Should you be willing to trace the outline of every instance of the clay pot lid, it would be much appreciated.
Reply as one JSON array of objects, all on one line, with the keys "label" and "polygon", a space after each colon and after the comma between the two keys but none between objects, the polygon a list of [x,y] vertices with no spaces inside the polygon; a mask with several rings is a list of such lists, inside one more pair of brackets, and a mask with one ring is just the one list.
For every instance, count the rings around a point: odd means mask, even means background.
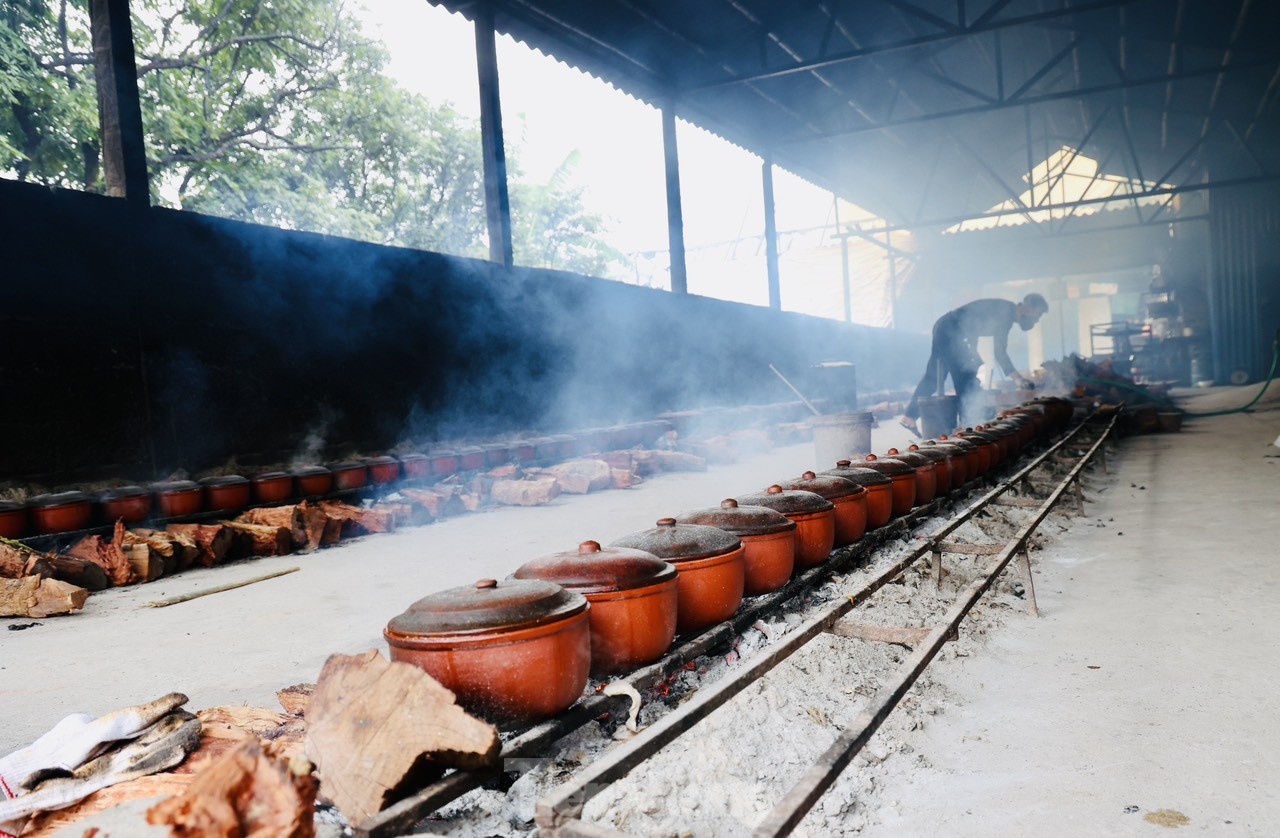
[{"label": "clay pot lid", "polygon": [[190,480],[173,480],[155,483],[150,487],[152,492],[156,494],[167,495],[200,490],[200,485]]},{"label": "clay pot lid", "polygon": [[576,441],[576,438],[570,434],[565,434],[554,434],[548,435],[547,439],[557,442],[569,442]]},{"label": "clay pot lid", "polygon": [[588,607],[585,598],[554,583],[542,580],[507,579],[502,581],[483,579],[471,585],[444,590],[424,597],[387,623],[387,633],[405,636],[461,635],[490,632],[496,629],[520,629],[564,619],[584,611]]},{"label": "clay pot lid", "polygon": [[328,475],[331,474],[330,469],[323,466],[315,465],[297,468],[293,472],[294,477],[308,477]]},{"label": "clay pot lid", "polygon": [[895,448],[890,448],[886,455],[890,459],[900,460],[909,464],[914,468],[928,467],[932,467],[934,461],[926,456],[916,451],[910,451],[902,452]]},{"label": "clay pot lid", "polygon": [[371,457],[363,459],[363,464],[366,466],[398,465],[400,461],[397,457],[385,455]]},{"label": "clay pot lid", "polygon": [[[929,461],[936,463],[950,461],[955,452],[954,449],[950,449],[931,447],[923,447],[917,444],[913,443],[908,448],[907,454],[926,457]],[[895,453],[894,458],[900,458]]]},{"label": "clay pot lid", "polygon": [[415,452],[399,455],[398,459],[402,462],[417,462],[429,459],[426,454]]},{"label": "clay pot lid", "polygon": [[822,472],[823,475],[840,477],[862,486],[888,485],[892,483],[891,478],[873,469],[855,466],[848,460],[839,460],[835,468]]},{"label": "clay pot lid", "polygon": [[198,481],[200,485],[209,488],[218,488],[248,485],[250,481],[246,477],[235,475],[209,476]]},{"label": "clay pot lid", "polygon": [[45,509],[91,502],[90,496],[80,491],[66,491],[64,492],[43,494],[29,499],[27,504],[30,509]]},{"label": "clay pot lid", "polygon": [[151,491],[144,487],[136,485],[125,485],[107,489],[98,494],[97,499],[101,502],[130,499],[151,495]]},{"label": "clay pot lid", "polygon": [[293,475],[287,472],[279,471],[273,471],[271,472],[266,472],[255,475],[251,478],[251,482],[257,484],[285,479],[292,479]]},{"label": "clay pot lid", "polygon": [[714,526],[739,537],[771,534],[795,528],[796,524],[788,519],[783,513],[766,507],[742,505],[734,498],[723,500],[720,506],[680,513],[675,519],[678,523]]},{"label": "clay pot lid", "polygon": [[858,466],[872,469],[890,477],[914,474],[914,467],[904,461],[892,458],[881,458],[869,453],[864,459],[855,463]]},{"label": "clay pot lid", "polygon": [[635,549],[616,547],[603,548],[597,541],[589,540],[581,543],[576,550],[553,553],[529,561],[516,570],[512,577],[519,579],[541,579],[555,583],[569,590],[586,595],[631,590],[658,584],[675,578],[676,571],[674,567],[651,553]]},{"label": "clay pot lid", "polygon": [[814,493],[828,500],[839,499],[854,495],[865,493],[865,489],[857,483],[846,478],[828,474],[818,475],[812,471],[806,471],[801,477],[786,481],[782,481],[778,484],[784,489],[797,490]]},{"label": "clay pot lid", "polygon": [[20,511],[27,509],[27,503],[17,501],[0,499],[0,513]]},{"label": "clay pot lid", "polygon": [[366,464],[361,461],[353,461],[343,461],[327,464],[328,471],[334,472],[349,471],[366,468]]},{"label": "clay pot lid", "polygon": [[956,434],[956,435],[970,441],[976,445],[993,443],[997,440],[995,436],[984,432],[973,429],[967,429]]},{"label": "clay pot lid", "polygon": [[680,524],[673,518],[662,518],[657,521],[655,528],[630,534],[614,541],[609,546],[613,548],[624,547],[643,551],[672,563],[707,558],[732,552],[741,547],[741,541],[737,536],[718,527],[695,524]]},{"label": "clay pot lid", "polygon": [[737,498],[740,505],[763,506],[780,512],[787,516],[817,513],[834,509],[834,506],[820,495],[810,491],[788,490],[776,484],[771,486],[764,492],[748,494]]},{"label": "clay pot lid", "polygon": [[494,442],[490,443],[486,443],[478,446],[481,450],[487,452],[500,450],[505,451],[509,450],[511,446],[509,443]]},{"label": "clay pot lid", "polygon": [[969,440],[959,437],[953,437],[944,434],[937,440],[926,440],[925,445],[952,445],[966,452],[976,450],[976,444]]}]

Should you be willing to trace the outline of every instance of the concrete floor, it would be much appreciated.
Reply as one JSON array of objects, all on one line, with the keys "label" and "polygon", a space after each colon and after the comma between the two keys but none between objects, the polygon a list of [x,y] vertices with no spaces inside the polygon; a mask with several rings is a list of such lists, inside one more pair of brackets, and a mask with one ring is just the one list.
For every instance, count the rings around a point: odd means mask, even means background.
[{"label": "concrete floor", "polygon": [[[756,491],[814,467],[811,443],[768,450],[704,472],[659,475],[631,489],[562,497],[544,507],[494,509],[388,534],[371,536],[310,554],[238,562],[210,569],[191,570],[152,583],[93,594],[80,614],[41,620],[39,625],[16,633],[3,627],[32,621],[0,618],[0,704],[6,708],[0,731],[0,755],[27,744],[70,712],[102,713],[178,690],[189,696],[191,710],[231,703],[276,708],[275,691],[290,684],[315,681],[328,655],[386,648],[381,632],[387,621],[420,597],[437,590],[505,576],[529,559],[551,552],[573,549],[586,538],[604,543],[652,526],[658,518],[717,504],[724,498]],[[236,582],[296,566],[297,573],[161,609],[142,607],[148,602]],[[910,443],[906,432],[890,420],[874,431],[873,448],[878,451]]]},{"label": "concrete floor", "polygon": [[912,743],[933,767],[899,774],[868,801],[879,835],[1153,835],[1163,829],[1146,818],[1165,810],[1188,818],[1182,829],[1216,835],[1280,835],[1280,642],[1280,450],[1272,445],[1280,431],[1280,409],[1267,412],[1190,421],[1182,434],[1129,438],[1113,461],[1115,479],[1106,491],[1092,493],[1086,517],[1038,559],[1036,585],[1042,617],[1012,622],[978,655],[937,664],[929,672],[955,699]]}]

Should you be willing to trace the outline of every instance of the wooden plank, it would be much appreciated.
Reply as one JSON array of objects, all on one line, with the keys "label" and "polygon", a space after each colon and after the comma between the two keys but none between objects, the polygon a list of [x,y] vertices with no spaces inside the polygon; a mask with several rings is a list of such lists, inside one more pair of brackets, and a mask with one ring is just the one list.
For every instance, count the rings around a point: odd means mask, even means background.
[{"label": "wooden plank", "polygon": [[1036,508],[1040,506],[1043,501],[1035,498],[1012,498],[1002,497],[994,500],[992,505],[1022,508]]},{"label": "wooden plank", "polygon": [[1003,549],[1003,545],[995,544],[969,544],[957,542],[945,541],[937,544],[942,551],[958,554],[979,556],[986,555],[996,555]]}]

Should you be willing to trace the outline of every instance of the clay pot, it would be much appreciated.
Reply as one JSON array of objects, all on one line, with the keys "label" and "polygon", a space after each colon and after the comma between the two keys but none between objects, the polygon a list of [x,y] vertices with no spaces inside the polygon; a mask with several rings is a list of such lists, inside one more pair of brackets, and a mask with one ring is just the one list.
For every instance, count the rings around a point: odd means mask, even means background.
[{"label": "clay pot", "polygon": [[378,456],[364,459],[370,483],[377,485],[385,485],[399,480],[401,476],[401,463],[397,458],[390,456]]},{"label": "clay pot", "polygon": [[392,660],[417,665],[455,694],[461,707],[495,722],[527,723],[550,717],[568,708],[579,698],[588,679],[591,655],[588,603],[582,596],[541,580],[485,580],[469,586],[450,589],[422,598],[390,621],[384,631]]},{"label": "clay pot", "polygon": [[466,471],[471,471],[483,469],[486,465],[485,452],[480,446],[469,445],[456,448],[459,459],[459,470]]},{"label": "clay pot", "polygon": [[874,529],[883,526],[893,517],[893,482],[891,478],[873,469],[853,466],[849,460],[839,460],[835,468],[822,472],[821,475],[841,477],[862,486],[867,493],[867,528]]},{"label": "clay pot", "polygon": [[909,464],[893,458],[880,458],[873,454],[868,454],[863,460],[855,461],[854,465],[873,469],[890,478],[893,483],[893,502],[892,513],[894,517],[899,517],[908,513],[916,505],[917,477],[915,468]]},{"label": "clay pot", "polygon": [[664,518],[657,521],[654,529],[631,534],[613,542],[609,547],[641,550],[671,563],[676,568],[678,589],[677,632],[682,634],[701,631],[729,619],[737,610],[743,598],[745,582],[744,546],[737,537],[716,527],[677,523],[674,518]]},{"label": "clay pot", "polygon": [[316,497],[326,495],[333,490],[334,481],[332,471],[322,466],[308,466],[297,469],[293,473],[299,495],[306,497]]},{"label": "clay pot", "polygon": [[778,483],[782,488],[811,492],[817,494],[834,505],[835,536],[834,546],[838,548],[856,542],[865,533],[867,526],[867,490],[860,485],[848,479],[831,475],[818,475],[808,470],[800,478]]},{"label": "clay pot", "polygon": [[447,448],[432,448],[427,454],[431,462],[431,475],[438,477],[446,477],[459,472],[461,465],[461,458],[455,450]]},{"label": "clay pot", "polygon": [[113,523],[118,520],[122,520],[127,524],[141,523],[149,518],[153,504],[152,492],[142,486],[122,486],[107,490],[99,494],[97,499],[99,510],[98,519],[106,523]]},{"label": "clay pot", "polygon": [[887,456],[893,459],[901,460],[914,468],[916,472],[916,505],[923,505],[932,501],[937,493],[936,467],[931,459],[915,452],[901,452],[894,447],[887,452]]},{"label": "clay pot", "polygon": [[531,440],[516,440],[509,444],[509,454],[512,461],[522,466],[531,465],[535,459],[535,446]]},{"label": "clay pot", "polygon": [[553,462],[562,462],[573,458],[576,453],[577,441],[574,436],[567,434],[553,434],[548,437],[552,442],[552,454]]},{"label": "clay pot", "polygon": [[23,537],[26,533],[28,525],[28,510],[26,504],[7,500],[0,500],[0,537],[14,539]]},{"label": "clay pot", "polygon": [[[955,484],[953,484],[952,454],[947,451],[930,448],[926,449],[916,444],[911,444],[906,453],[925,457],[933,463],[934,467],[935,489],[935,497],[947,494]],[[891,453],[897,449],[889,449]],[[895,453],[893,456],[898,457]]]},{"label": "clay pot", "polygon": [[345,462],[332,463],[327,466],[333,476],[333,490],[338,491],[354,490],[365,487],[368,482],[369,477],[367,468],[363,462],[355,461],[343,461]]},{"label": "clay pot", "polygon": [[739,538],[743,545],[745,570],[744,595],[751,596],[764,594],[782,587],[789,579],[795,567],[796,539],[796,524],[781,513],[764,507],[740,506],[735,499],[726,499],[720,506],[683,513],[675,517],[678,523],[704,525],[717,527]]},{"label": "clay pot", "polygon": [[507,464],[511,458],[510,448],[507,444],[501,443],[489,443],[480,446],[484,453],[484,462],[486,467],[493,468]]},{"label": "clay pot", "polygon": [[292,497],[294,489],[294,476],[286,472],[277,471],[262,473],[254,476],[250,479],[253,502],[260,504],[274,504],[279,503]]},{"label": "clay pot", "polygon": [[964,452],[965,462],[966,480],[971,481],[985,472],[982,467],[984,459],[975,443],[960,437],[949,436],[944,434],[937,439],[938,443],[956,446]]},{"label": "clay pot", "polygon": [[557,584],[584,597],[590,603],[591,673],[597,675],[627,671],[656,661],[668,650],[675,636],[677,624],[678,592],[677,571],[672,565],[649,553],[629,548],[602,548],[597,541],[584,541],[576,551],[551,554],[523,564],[512,576],[518,579],[540,579]]},{"label": "clay pot", "polygon": [[424,454],[418,453],[409,453],[400,456],[401,471],[406,479],[422,479],[431,475],[431,459]]},{"label": "clay pot", "polygon": [[583,456],[602,453],[609,450],[611,435],[609,428],[593,428],[580,431],[576,434],[577,441],[576,450],[578,455]]},{"label": "clay pot", "polygon": [[183,517],[193,515],[202,511],[204,507],[204,492],[201,486],[195,482],[178,480],[180,481],[168,481],[154,484],[150,487],[155,500],[155,507],[160,517],[164,518]]},{"label": "clay pot", "polygon": [[38,534],[50,534],[68,532],[84,529],[91,523],[93,508],[92,499],[85,493],[74,491],[41,495],[30,499],[27,504],[32,525]]},{"label": "clay pot", "polygon": [[835,518],[834,505],[813,492],[783,489],[780,485],[774,484],[766,492],[740,496],[736,498],[741,506],[762,506],[780,512],[797,525],[795,557],[795,569],[799,570],[814,567],[827,561],[833,548],[835,537]]},{"label": "clay pot", "polygon": [[993,438],[972,429],[957,431],[956,436],[967,440],[976,446],[978,450],[980,474],[985,474],[997,465],[1000,459],[998,446]]},{"label": "clay pot", "polygon": [[249,505],[251,497],[251,487],[249,479],[236,475],[228,475],[205,478],[199,481],[204,490],[204,501],[206,510],[211,512],[237,510]]},{"label": "clay pot", "polygon": [[970,457],[967,451],[961,447],[950,442],[941,442],[934,440],[926,440],[919,445],[919,450],[927,456],[930,451],[937,451],[945,454],[948,458],[950,489],[958,489],[968,482],[971,476],[969,472],[969,461]]}]

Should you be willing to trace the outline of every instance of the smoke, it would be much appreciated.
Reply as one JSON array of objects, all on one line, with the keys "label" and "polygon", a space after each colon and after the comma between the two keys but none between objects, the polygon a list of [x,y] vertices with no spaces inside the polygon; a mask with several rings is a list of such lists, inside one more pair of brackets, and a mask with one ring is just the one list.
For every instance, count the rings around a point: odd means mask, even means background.
[{"label": "smoke", "polygon": [[322,460],[331,429],[337,418],[336,412],[326,405],[320,405],[320,416],[308,427],[301,441],[289,462],[289,466],[291,470],[318,464]]}]

